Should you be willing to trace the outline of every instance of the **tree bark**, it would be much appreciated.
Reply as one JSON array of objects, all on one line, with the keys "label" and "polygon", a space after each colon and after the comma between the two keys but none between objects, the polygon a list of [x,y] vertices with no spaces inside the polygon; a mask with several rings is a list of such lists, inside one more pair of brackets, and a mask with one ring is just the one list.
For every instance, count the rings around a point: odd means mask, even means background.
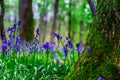
[{"label": "tree bark", "polygon": [[19,30],[20,37],[21,39],[25,39],[27,41],[33,41],[34,37],[34,31],[33,18],[32,5],[32,0],[19,0],[19,19],[20,19],[22,23],[20,27],[20,32]]},{"label": "tree bark", "polygon": [[55,0],[54,7],[54,14],[52,27],[51,34],[51,38],[50,41],[54,41],[54,35],[53,37],[52,33],[56,31],[56,26],[57,18],[58,8],[59,0]]},{"label": "tree bark", "polygon": [[72,35],[71,28],[72,21],[71,20],[71,16],[72,16],[71,12],[70,8],[71,10],[71,0],[70,0],[69,5],[69,10],[68,15],[69,19],[68,24],[68,36],[71,40],[72,37],[70,36]]},{"label": "tree bark", "polygon": [[3,33],[4,29],[4,23],[3,22],[5,9],[4,2],[4,0],[0,0],[0,6],[1,10],[0,15],[0,35],[1,39],[5,38],[5,33]]},{"label": "tree bark", "polygon": [[[118,0],[98,0],[97,11],[94,18],[93,23],[91,27],[90,31],[87,37],[87,43],[90,43],[85,45],[85,50],[84,54],[81,54],[82,57],[79,57],[78,61],[75,64],[71,69],[71,70],[65,78],[65,80],[97,80],[99,76],[104,77],[105,80],[119,80],[120,78],[120,34],[120,6],[119,8],[120,1]],[[91,50],[89,54],[88,50],[88,45],[90,45]]]},{"label": "tree bark", "polygon": [[[43,42],[45,41],[46,36],[47,24],[47,12],[46,7],[49,7],[47,5],[43,5],[45,6],[43,7],[45,11],[44,12],[40,14],[40,21],[39,26],[41,31],[40,32],[40,36],[39,34],[40,38],[40,42],[44,43]],[[45,18],[46,18],[46,19],[45,20]]]}]

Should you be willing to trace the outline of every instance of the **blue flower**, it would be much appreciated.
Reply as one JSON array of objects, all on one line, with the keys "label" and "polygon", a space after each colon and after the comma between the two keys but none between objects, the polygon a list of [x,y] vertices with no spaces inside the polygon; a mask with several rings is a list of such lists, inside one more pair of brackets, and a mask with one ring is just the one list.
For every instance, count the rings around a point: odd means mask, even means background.
[{"label": "blue flower", "polygon": [[14,47],[16,52],[18,52],[20,50],[18,44],[15,44]]},{"label": "blue flower", "polygon": [[13,27],[15,29],[17,25],[18,24],[14,24]]},{"label": "blue flower", "polygon": [[82,43],[77,43],[76,45],[78,54],[80,54],[83,50],[84,44]]},{"label": "blue flower", "polygon": [[22,22],[20,21],[18,21],[18,26],[20,26]]},{"label": "blue flower", "polygon": [[16,36],[16,43],[20,41],[20,36],[18,36],[20,35]]},{"label": "blue flower", "polygon": [[67,55],[67,43],[64,47],[63,45],[63,50],[65,58]]},{"label": "blue flower", "polygon": [[104,78],[100,77],[96,80],[104,80]]},{"label": "blue flower", "polygon": [[43,44],[43,48],[47,50],[49,49],[49,42],[47,42]]},{"label": "blue flower", "polygon": [[36,31],[36,36],[38,36],[40,32],[40,29],[38,27]]},{"label": "blue flower", "polygon": [[9,40],[8,39],[7,45],[10,46],[11,45],[11,41]]},{"label": "blue flower", "polygon": [[76,46],[78,49],[80,47],[80,43],[77,43]]},{"label": "blue flower", "polygon": [[71,39],[70,40],[67,36],[66,39],[68,40],[69,48],[72,49],[73,49],[73,45]]},{"label": "blue flower", "polygon": [[9,27],[7,30],[7,32],[11,32],[12,30],[13,29]]},{"label": "blue flower", "polygon": [[61,40],[62,38],[58,33],[54,32],[53,31],[53,35],[57,37],[58,40]]},{"label": "blue flower", "polygon": [[36,51],[39,52],[39,47],[40,46],[36,45]]},{"label": "blue flower", "polygon": [[[24,40],[20,40],[20,44],[21,46],[26,47],[26,41]],[[31,46],[30,45],[30,47],[31,47]]]},{"label": "blue flower", "polygon": [[35,47],[30,47],[29,50],[29,54],[31,54],[33,52],[34,48]]},{"label": "blue flower", "polygon": [[2,44],[1,48],[4,49],[9,45],[6,44]]},{"label": "blue flower", "polygon": [[34,37],[34,43],[38,42],[38,41],[37,37]]},{"label": "blue flower", "polygon": [[2,39],[2,43],[5,44],[6,42],[6,38],[3,37]]},{"label": "blue flower", "polygon": [[3,36],[5,33],[4,29],[2,32]]}]

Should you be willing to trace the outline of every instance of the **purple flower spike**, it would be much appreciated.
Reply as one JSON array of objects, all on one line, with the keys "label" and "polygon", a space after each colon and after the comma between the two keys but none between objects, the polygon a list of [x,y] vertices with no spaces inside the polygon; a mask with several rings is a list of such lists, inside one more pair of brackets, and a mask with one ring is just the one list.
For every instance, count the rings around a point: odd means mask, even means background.
[{"label": "purple flower spike", "polygon": [[20,21],[18,21],[18,26],[20,26],[22,22]]},{"label": "purple flower spike", "polygon": [[19,48],[18,44],[15,44],[14,47],[16,52],[19,52]]},{"label": "purple flower spike", "polygon": [[5,33],[5,31],[2,31],[3,36]]},{"label": "purple flower spike", "polygon": [[11,32],[12,30],[13,29],[9,28],[8,27],[7,32]]},{"label": "purple flower spike", "polygon": [[65,45],[64,47],[63,45],[63,50],[65,58],[67,55],[67,45]]},{"label": "purple flower spike", "polygon": [[78,54],[81,54],[79,53],[83,52],[84,43],[81,42],[80,44],[80,42],[76,44]]},{"label": "purple flower spike", "polygon": [[100,77],[96,80],[104,80],[104,78]]},{"label": "purple flower spike", "polygon": [[62,38],[58,33],[54,32],[53,31],[53,35],[56,37],[57,37],[58,40],[61,40]]},{"label": "purple flower spike", "polygon": [[13,27],[15,29],[17,25],[18,24],[14,24]]},{"label": "purple flower spike", "polygon": [[68,42],[70,49],[73,49],[73,45],[71,39],[69,39]]},{"label": "purple flower spike", "polygon": [[36,35],[39,35],[40,34],[40,30],[41,29],[37,28],[36,33]]}]

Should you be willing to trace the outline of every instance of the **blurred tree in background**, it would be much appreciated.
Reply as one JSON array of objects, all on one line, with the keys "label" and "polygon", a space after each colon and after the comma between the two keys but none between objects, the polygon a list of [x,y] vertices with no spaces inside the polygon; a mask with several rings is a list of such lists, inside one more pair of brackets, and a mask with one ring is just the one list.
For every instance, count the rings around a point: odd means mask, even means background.
[{"label": "blurred tree in background", "polygon": [[[74,44],[75,43],[82,41],[80,42],[85,42],[85,39],[87,34],[89,30],[89,25],[92,21],[92,14],[88,2],[87,4],[87,0],[59,0],[57,4],[59,5],[56,5],[55,4],[55,0],[32,0],[28,2],[27,1],[17,0],[5,0],[5,5],[6,11],[4,21],[6,23],[5,26],[5,31],[8,27],[12,26],[12,24],[17,22],[17,21],[21,20],[22,22],[20,33],[21,39],[26,39],[27,41],[32,40],[33,40],[34,34],[34,28],[40,28],[40,32],[39,37],[40,42],[43,42],[51,40],[52,41],[54,40],[52,34],[53,31],[55,31],[60,34],[61,34],[64,40],[66,36],[70,37]],[[56,6],[58,6],[58,7],[57,14],[56,13],[55,9],[57,8]],[[54,27],[53,29],[51,28]],[[54,15],[55,13],[56,15]],[[54,17],[56,16],[56,18]],[[56,39],[55,40],[56,42]]]},{"label": "blurred tree in background", "polygon": [[5,38],[4,23],[4,15],[5,11],[4,0],[0,0],[0,37],[1,39]]},{"label": "blurred tree in background", "polygon": [[34,38],[34,31],[33,18],[32,5],[32,0],[19,0],[19,18],[22,23],[20,27],[20,32],[19,30],[20,37],[21,39],[25,39],[27,41],[32,41]]}]

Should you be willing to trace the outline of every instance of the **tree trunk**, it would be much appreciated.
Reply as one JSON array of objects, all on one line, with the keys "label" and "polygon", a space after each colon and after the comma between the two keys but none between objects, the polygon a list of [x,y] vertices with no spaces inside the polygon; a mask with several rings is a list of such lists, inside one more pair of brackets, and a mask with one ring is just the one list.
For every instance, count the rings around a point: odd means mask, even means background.
[{"label": "tree trunk", "polygon": [[94,16],[96,12],[96,6],[94,2],[94,0],[87,0],[89,4],[91,10],[92,12],[93,17]]},{"label": "tree trunk", "polygon": [[32,0],[19,0],[19,19],[20,19],[22,23],[20,27],[20,32],[19,30],[20,37],[21,39],[25,39],[27,41],[33,41],[34,37],[34,31],[33,18],[32,5]]},{"label": "tree trunk", "polygon": [[[120,78],[120,6],[120,1],[118,0],[98,0],[97,11],[93,21],[93,23],[91,27],[90,31],[87,37],[87,40],[89,44],[88,43],[85,47],[85,51],[82,57],[79,57],[78,61],[75,64],[71,69],[71,70],[65,78],[65,80],[97,80],[99,76],[104,77],[105,80],[119,80]],[[91,50],[89,54],[89,52],[87,52],[88,48],[87,45],[91,45],[90,46]]]},{"label": "tree trunk", "polygon": [[45,42],[46,35],[47,25],[47,21],[44,22],[44,26],[43,35],[42,42]]},{"label": "tree trunk", "polygon": [[50,41],[54,41],[54,35],[53,37],[52,33],[56,31],[56,23],[57,19],[58,7],[59,0],[55,0],[54,7],[54,12],[53,23],[51,32],[51,37]]},{"label": "tree trunk", "polygon": [[70,0],[69,5],[69,10],[68,14],[69,18],[68,25],[68,36],[71,40],[71,34],[72,36],[71,29],[71,22],[72,24],[71,20],[71,16],[72,16],[71,12],[70,8],[71,10],[71,0]]},{"label": "tree trunk", "polygon": [[4,2],[4,0],[0,0],[0,6],[1,10],[0,15],[0,35],[1,39],[5,38],[5,33],[3,33],[4,29],[4,23],[3,22],[5,9]]}]

